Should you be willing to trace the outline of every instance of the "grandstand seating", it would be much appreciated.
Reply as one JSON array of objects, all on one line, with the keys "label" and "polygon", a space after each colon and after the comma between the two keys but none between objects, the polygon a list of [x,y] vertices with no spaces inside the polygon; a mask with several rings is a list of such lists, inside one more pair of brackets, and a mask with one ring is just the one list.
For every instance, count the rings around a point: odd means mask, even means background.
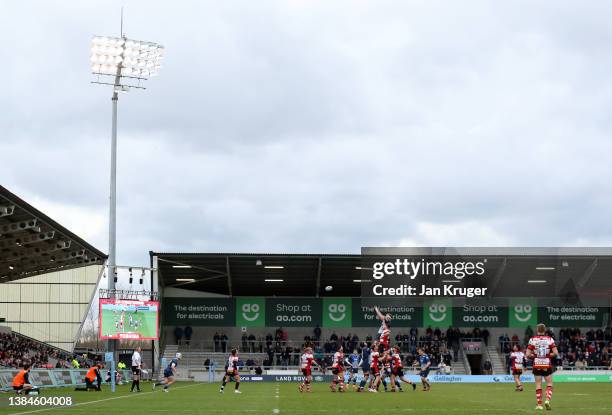
[{"label": "grandstand seating", "polygon": [[[177,352],[181,352],[183,356],[182,367],[186,367],[190,370],[207,370],[211,367],[215,370],[223,370],[228,351],[233,347],[239,347],[241,360],[247,367],[247,361],[252,360],[261,366],[263,370],[278,369],[297,369],[303,346],[307,343],[315,346],[315,357],[325,367],[331,366],[331,358],[338,345],[343,344],[346,353],[350,353],[355,348],[359,349],[362,341],[371,341],[377,329],[363,329],[359,332],[353,331],[351,335],[338,335],[331,331],[329,337],[318,340],[312,339],[312,329],[302,329],[295,338],[288,337],[287,333],[281,333],[282,329],[273,329],[267,328],[248,339],[250,334],[237,338],[230,338],[226,340],[203,342],[196,339],[178,344],[167,344],[164,349],[163,357],[168,361]],[[471,372],[459,341],[462,337],[473,336],[473,332],[463,333],[456,331],[449,341],[445,332],[435,329],[408,329],[399,331],[394,337],[393,343],[400,345],[405,361],[405,366],[410,367],[416,355],[416,347],[425,347],[432,357],[434,367],[444,361],[449,368],[450,373],[467,374]],[[208,359],[208,365],[204,364]]]},{"label": "grandstand seating", "polygon": [[69,363],[68,359],[71,357],[69,353],[61,349],[53,347],[45,343],[36,340],[13,331],[0,332],[0,367],[19,367],[27,361],[32,367],[39,368],[69,367]]}]

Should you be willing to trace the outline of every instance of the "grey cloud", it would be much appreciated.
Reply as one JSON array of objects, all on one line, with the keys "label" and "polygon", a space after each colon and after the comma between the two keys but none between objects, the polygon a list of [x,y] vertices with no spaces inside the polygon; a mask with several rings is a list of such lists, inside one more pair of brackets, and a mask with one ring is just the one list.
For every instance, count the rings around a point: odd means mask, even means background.
[{"label": "grey cloud", "polygon": [[[550,2],[476,3],[437,2],[280,2],[187,2],[176,4],[131,2],[126,7],[126,31],[129,36],[157,41],[167,46],[167,57],[158,78],[148,81],[148,89],[120,96],[119,215],[119,261],[145,263],[148,250],[212,251],[358,252],[360,246],[405,241],[416,243],[481,244],[485,241],[531,245],[610,244],[607,216],[612,204],[605,191],[611,177],[608,109],[611,103],[610,60],[607,48],[612,31],[605,18],[612,7],[606,3]],[[110,118],[110,90],[89,84],[88,51],[91,34],[116,32],[119,2],[27,2],[11,4],[0,17],[0,34],[14,41],[1,43],[0,54],[15,57],[3,70],[10,81],[0,103],[3,159],[0,171],[5,186],[61,204],[106,215]],[[106,234],[100,233],[92,240],[104,250]]]}]

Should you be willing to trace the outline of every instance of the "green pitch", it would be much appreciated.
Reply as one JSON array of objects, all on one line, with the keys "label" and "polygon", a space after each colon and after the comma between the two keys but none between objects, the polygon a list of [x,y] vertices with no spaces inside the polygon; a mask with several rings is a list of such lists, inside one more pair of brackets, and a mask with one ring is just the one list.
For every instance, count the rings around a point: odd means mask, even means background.
[{"label": "green pitch", "polygon": [[[113,395],[105,385],[103,392],[75,392],[68,389],[47,390],[40,396],[72,396],[76,404],[69,408],[30,407],[26,408],[7,407],[7,394],[0,394],[0,414],[34,413],[41,414],[110,414],[149,415],[169,413],[174,415],[187,414],[213,414],[224,415],[248,413],[270,415],[310,414],[314,415],[333,414],[347,415],[358,414],[470,414],[512,414],[535,413],[535,395],[532,384],[528,384],[525,392],[514,392],[513,384],[433,384],[431,392],[407,391],[400,393],[357,393],[350,391],[343,393],[331,393],[326,384],[316,384],[311,394],[299,394],[296,383],[241,383],[242,395],[233,394],[233,384],[228,385],[224,394],[218,392],[218,385],[205,383],[177,383],[172,385],[169,393],[163,393],[159,387],[154,393],[149,382],[142,383],[142,393],[129,393],[129,386],[121,386]],[[546,413],[561,414],[612,414],[612,384],[556,384],[553,397],[553,411]]]},{"label": "green pitch", "polygon": [[[123,328],[118,324],[120,320],[121,314],[102,308],[102,336],[113,335],[120,333],[139,333],[141,337],[148,338],[155,338],[157,333],[157,312],[151,311],[150,312],[144,311],[133,312],[127,311],[124,313]],[[130,317],[132,317],[132,323],[130,326]]]}]

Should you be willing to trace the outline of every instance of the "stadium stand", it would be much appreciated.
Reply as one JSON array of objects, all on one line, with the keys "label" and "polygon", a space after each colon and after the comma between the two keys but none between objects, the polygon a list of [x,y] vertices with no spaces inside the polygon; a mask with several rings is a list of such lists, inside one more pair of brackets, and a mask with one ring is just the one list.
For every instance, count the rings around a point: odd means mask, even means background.
[{"label": "stadium stand", "polygon": [[4,187],[0,187],[0,324],[30,338],[67,351],[72,351],[86,313],[89,308],[98,282],[101,276],[106,255]]},{"label": "stadium stand", "polygon": [[[591,370],[612,368],[612,354],[610,349],[612,344],[612,329],[608,327],[604,329],[591,329],[585,332],[578,328],[564,328],[559,330],[557,335],[551,332],[555,339],[560,355],[558,365],[565,370]],[[509,368],[509,357],[512,347],[517,343],[521,348],[525,347],[526,340],[530,337],[531,333],[527,331],[524,338],[519,340],[517,334],[510,338],[506,335],[499,336],[499,347],[504,356],[503,360],[506,368]]]},{"label": "stadium stand", "polygon": [[21,367],[25,362],[34,368],[66,368],[70,366],[71,355],[65,351],[58,348],[52,347],[47,344],[28,337],[15,332],[5,332],[0,334],[0,366],[4,367],[13,368]]}]

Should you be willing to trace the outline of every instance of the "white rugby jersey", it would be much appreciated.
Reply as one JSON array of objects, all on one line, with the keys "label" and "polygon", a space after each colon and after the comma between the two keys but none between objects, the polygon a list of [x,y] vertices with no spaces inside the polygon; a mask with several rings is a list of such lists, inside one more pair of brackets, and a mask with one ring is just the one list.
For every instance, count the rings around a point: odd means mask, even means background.
[{"label": "white rugby jersey", "polygon": [[228,369],[237,369],[238,365],[239,357],[237,356],[230,355],[228,359],[227,366],[228,364]]},{"label": "white rugby jersey", "polygon": [[524,358],[525,356],[523,352],[519,351],[515,352],[510,353],[511,365],[512,369],[523,369],[523,364]]},{"label": "white rugby jersey", "polygon": [[305,353],[301,355],[301,368],[305,369],[307,368],[311,368],[312,364],[313,359],[314,361],[314,357],[312,354],[308,353]]}]

